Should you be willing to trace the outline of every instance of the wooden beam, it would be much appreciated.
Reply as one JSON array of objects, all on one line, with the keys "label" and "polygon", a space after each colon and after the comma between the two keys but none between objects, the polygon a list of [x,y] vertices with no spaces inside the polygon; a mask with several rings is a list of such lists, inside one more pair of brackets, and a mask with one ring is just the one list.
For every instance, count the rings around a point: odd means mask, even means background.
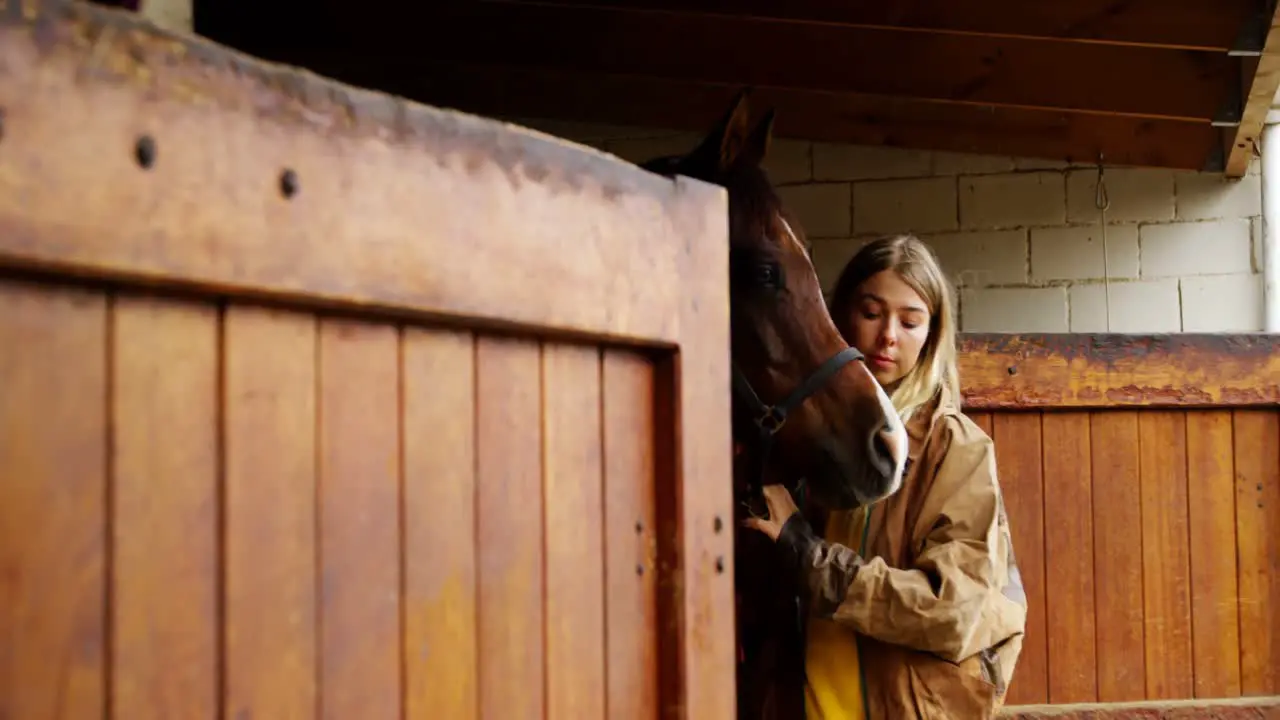
[{"label": "wooden beam", "polygon": [[960,340],[960,374],[965,410],[1150,407],[1231,407],[1280,406],[1280,336],[1257,334],[1184,334],[1156,335],[1086,334],[962,334]]},{"label": "wooden beam", "polygon": [[[1101,151],[1110,163],[1200,171],[1215,154],[1220,134],[1207,122],[1189,122],[919,102],[896,99],[756,87],[752,105],[777,108],[777,136],[823,141],[1040,158],[1072,162],[1095,162]],[[702,133],[741,86],[648,78],[548,72],[508,67],[433,67],[420,71],[349,57],[310,65],[313,70],[363,85],[381,88],[431,104],[496,117],[529,117],[659,127]]]},{"label": "wooden beam", "polygon": [[[381,56],[381,61],[419,71],[429,64],[490,64],[656,77],[828,92],[891,96],[965,105],[989,105],[1208,121],[1235,98],[1240,79],[1239,59],[1221,53],[948,34],[814,24],[777,23],[759,19],[614,9],[523,5],[496,0],[436,4],[408,5],[376,14],[378,25],[352,29],[360,44],[332,49],[334,53]],[[422,27],[433,28],[431,42],[422,42]]]},{"label": "wooden beam", "polygon": [[1280,5],[1273,0],[1269,0],[1269,10],[1267,16],[1269,27],[1261,56],[1250,60],[1244,67],[1244,97],[1243,108],[1239,124],[1228,132],[1229,137],[1225,145],[1226,151],[1225,174],[1230,177],[1241,177],[1246,173],[1254,152],[1254,146],[1260,136],[1267,112],[1271,108],[1280,85]]},{"label": "wooden beam", "polygon": [[[723,189],[686,179],[672,182],[605,154],[479,118],[422,106],[245,58],[190,36],[176,40],[145,25],[135,14],[58,0],[0,5],[0,89],[5,119],[0,149],[0,270],[162,286],[176,291],[266,299],[311,307],[353,309],[481,327],[536,327],[539,332],[672,346],[681,341],[675,319],[689,253],[655,245],[653,239],[689,231],[682,223],[724,216]],[[554,279],[556,293],[539,284],[507,281],[517,274]]]},{"label": "wooden beam", "polygon": [[595,6],[748,17],[771,20],[999,36],[1055,39],[1067,41],[1146,45],[1225,52],[1235,49],[1240,29],[1258,0],[1131,0],[1120,5],[1111,0],[951,0],[947,2],[918,2],[914,0],[885,0],[881,2],[850,2],[843,0],[734,0],[514,0],[520,2],[580,7]]}]

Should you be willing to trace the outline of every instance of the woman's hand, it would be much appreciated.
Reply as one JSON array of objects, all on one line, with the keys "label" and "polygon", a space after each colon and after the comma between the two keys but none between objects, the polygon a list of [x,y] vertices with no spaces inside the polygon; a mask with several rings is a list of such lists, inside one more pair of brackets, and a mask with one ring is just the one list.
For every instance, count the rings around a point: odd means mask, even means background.
[{"label": "woman's hand", "polygon": [[762,493],[766,501],[769,514],[769,518],[748,518],[743,521],[745,527],[752,528],[764,533],[772,540],[777,541],[783,527],[791,516],[798,512],[798,507],[787,489],[779,484],[767,485],[762,488]]}]

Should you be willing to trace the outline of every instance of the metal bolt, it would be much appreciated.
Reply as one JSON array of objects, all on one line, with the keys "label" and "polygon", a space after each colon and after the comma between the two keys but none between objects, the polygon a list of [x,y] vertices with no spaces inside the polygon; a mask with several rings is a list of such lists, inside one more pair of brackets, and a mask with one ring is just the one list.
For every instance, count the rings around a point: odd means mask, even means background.
[{"label": "metal bolt", "polygon": [[280,176],[280,193],[287,199],[291,198],[298,192],[299,186],[299,182],[296,173],[291,169],[285,169]]},{"label": "metal bolt", "polygon": [[1007,368],[1007,373],[1011,376],[1012,376],[1017,374],[1017,370],[1016,366],[1011,366]]},{"label": "metal bolt", "polygon": [[154,164],[156,158],[157,150],[155,142],[150,136],[144,135],[137,140],[135,144],[135,159],[140,166],[145,169],[150,169]]}]

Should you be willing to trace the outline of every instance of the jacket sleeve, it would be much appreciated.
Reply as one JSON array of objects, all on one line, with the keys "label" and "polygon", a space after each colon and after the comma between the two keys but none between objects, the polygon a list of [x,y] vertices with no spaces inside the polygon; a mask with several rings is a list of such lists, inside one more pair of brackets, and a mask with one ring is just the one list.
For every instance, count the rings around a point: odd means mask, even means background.
[{"label": "jacket sleeve", "polygon": [[946,417],[937,440],[945,443],[918,520],[929,526],[909,568],[892,568],[879,558],[864,560],[853,549],[818,538],[798,512],[786,524],[778,541],[788,553],[814,615],[830,619],[884,642],[932,653],[957,663],[1024,630],[1026,612],[1001,506],[993,443],[985,434],[965,428],[958,419]]}]

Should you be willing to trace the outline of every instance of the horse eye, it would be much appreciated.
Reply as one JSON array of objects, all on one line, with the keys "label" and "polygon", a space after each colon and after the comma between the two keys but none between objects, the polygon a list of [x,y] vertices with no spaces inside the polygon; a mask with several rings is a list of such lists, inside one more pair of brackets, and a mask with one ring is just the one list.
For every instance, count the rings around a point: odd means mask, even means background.
[{"label": "horse eye", "polygon": [[757,282],[766,287],[778,287],[781,283],[781,270],[779,264],[770,262],[760,264],[757,268]]}]

